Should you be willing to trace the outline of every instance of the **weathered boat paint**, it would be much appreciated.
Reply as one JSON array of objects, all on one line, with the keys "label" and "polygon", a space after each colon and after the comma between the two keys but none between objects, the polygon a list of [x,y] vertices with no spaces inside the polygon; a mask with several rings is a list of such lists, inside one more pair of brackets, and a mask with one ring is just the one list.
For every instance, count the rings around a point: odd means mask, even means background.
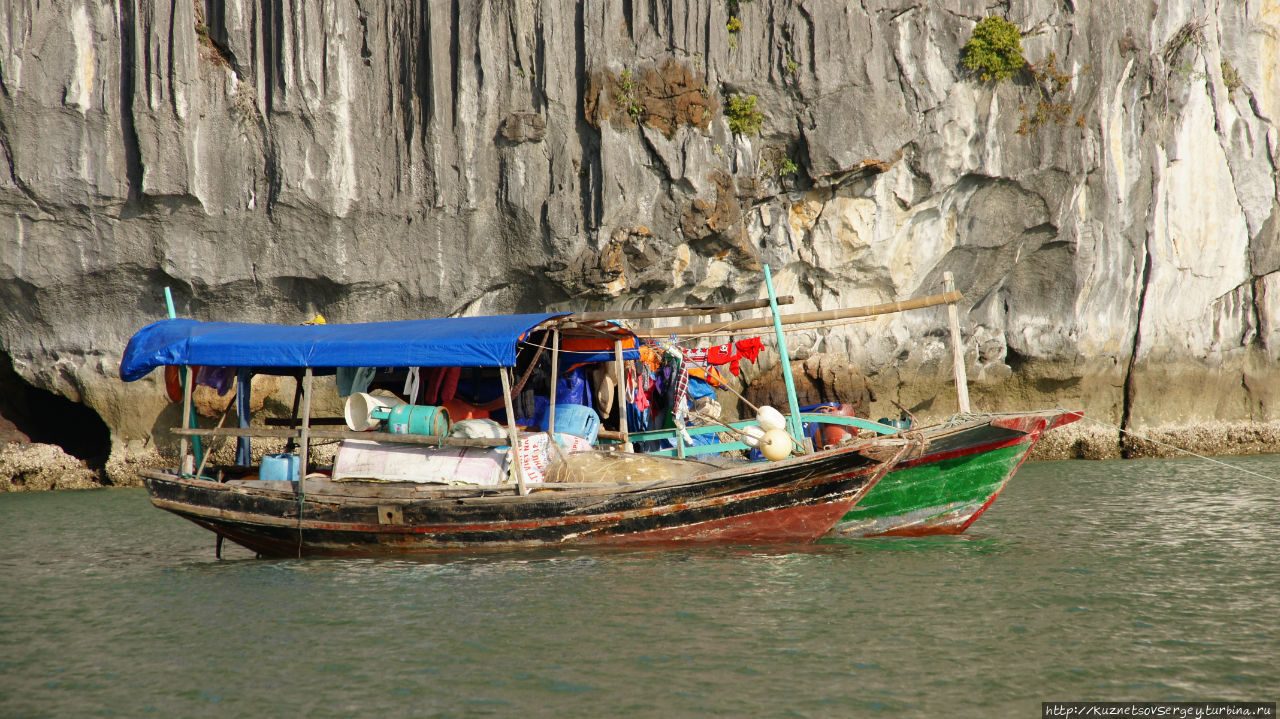
[{"label": "weathered boat paint", "polygon": [[656,483],[617,490],[547,490],[523,496],[482,487],[460,497],[457,489],[426,491],[419,485],[401,487],[401,498],[383,484],[376,492],[350,484],[309,480],[303,501],[291,490],[262,487],[265,483],[226,484],[153,471],[143,477],[154,504],[265,556],[330,555],[363,555],[471,548],[584,544],[647,544],[705,542],[810,542],[822,537],[894,464],[863,457],[858,446],[774,463],[724,470],[691,480]]},{"label": "weathered boat paint", "polygon": [[845,537],[946,535],[963,533],[991,506],[1044,432],[1079,419],[1080,413],[1058,412],[1030,413],[993,418],[988,422],[963,426],[947,436],[932,436],[929,450],[920,457],[898,463],[864,498],[838,521],[832,531],[833,536]]}]

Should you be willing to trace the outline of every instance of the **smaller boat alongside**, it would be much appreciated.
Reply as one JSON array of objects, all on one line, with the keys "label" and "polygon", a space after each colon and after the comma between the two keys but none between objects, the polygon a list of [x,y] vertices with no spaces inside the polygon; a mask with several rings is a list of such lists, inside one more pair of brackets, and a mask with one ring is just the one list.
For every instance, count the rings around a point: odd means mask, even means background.
[{"label": "smaller boat alongside", "polygon": [[1051,411],[982,416],[926,428],[920,432],[928,440],[928,450],[920,456],[898,462],[833,528],[831,535],[841,537],[906,536],[962,534],[990,507],[1045,432],[1075,421],[1082,416],[1079,412],[1052,409]]}]

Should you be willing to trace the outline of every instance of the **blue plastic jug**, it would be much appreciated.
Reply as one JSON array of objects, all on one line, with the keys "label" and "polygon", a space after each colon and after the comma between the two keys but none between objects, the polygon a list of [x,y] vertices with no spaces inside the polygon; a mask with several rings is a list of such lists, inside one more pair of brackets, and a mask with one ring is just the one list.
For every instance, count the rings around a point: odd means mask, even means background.
[{"label": "blue plastic jug", "polygon": [[265,455],[262,460],[259,475],[259,479],[266,481],[297,481],[300,463],[300,456],[293,453]]},{"label": "blue plastic jug", "polygon": [[[557,404],[555,408],[555,432],[574,435],[585,439],[590,443],[595,443],[600,427],[600,417],[593,408],[579,404]],[[544,430],[549,428],[549,411],[541,417],[539,427]]]}]

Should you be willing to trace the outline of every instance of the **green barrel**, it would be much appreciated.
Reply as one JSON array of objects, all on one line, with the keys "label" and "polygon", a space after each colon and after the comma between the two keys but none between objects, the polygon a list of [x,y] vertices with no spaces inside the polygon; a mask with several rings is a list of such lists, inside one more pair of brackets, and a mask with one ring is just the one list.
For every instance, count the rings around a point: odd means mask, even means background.
[{"label": "green barrel", "polygon": [[388,431],[394,434],[412,434],[436,436],[446,436],[451,426],[447,409],[441,406],[417,405],[403,404],[392,407],[387,421]]}]

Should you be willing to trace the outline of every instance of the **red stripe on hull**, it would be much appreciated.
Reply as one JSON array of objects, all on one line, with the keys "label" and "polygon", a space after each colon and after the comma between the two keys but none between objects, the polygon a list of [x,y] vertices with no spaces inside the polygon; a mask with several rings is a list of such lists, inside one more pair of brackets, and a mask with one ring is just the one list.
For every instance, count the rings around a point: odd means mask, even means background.
[{"label": "red stripe on hull", "polygon": [[[847,500],[799,506],[725,518],[688,525],[622,535],[580,536],[573,543],[579,545],[655,545],[677,543],[812,543],[826,534],[830,529],[857,501],[861,494]],[[403,535],[400,542],[389,545],[385,542],[364,546],[337,546],[309,541],[302,549],[303,555],[362,556],[400,552],[455,551],[462,548],[424,546],[412,540],[412,535]],[[255,551],[271,556],[288,556],[298,551],[297,545],[290,542],[281,542],[188,516],[192,521]],[[476,545],[465,549],[509,549],[523,545],[514,543],[505,545]],[[534,546],[540,543],[530,543],[522,546]]]},{"label": "red stripe on hull", "polygon": [[823,536],[857,501],[861,494],[848,500],[786,508],[709,521],[687,526],[666,528],[631,534],[606,536],[597,540],[583,539],[587,543],[619,545],[704,542],[755,542],[810,543]]}]

